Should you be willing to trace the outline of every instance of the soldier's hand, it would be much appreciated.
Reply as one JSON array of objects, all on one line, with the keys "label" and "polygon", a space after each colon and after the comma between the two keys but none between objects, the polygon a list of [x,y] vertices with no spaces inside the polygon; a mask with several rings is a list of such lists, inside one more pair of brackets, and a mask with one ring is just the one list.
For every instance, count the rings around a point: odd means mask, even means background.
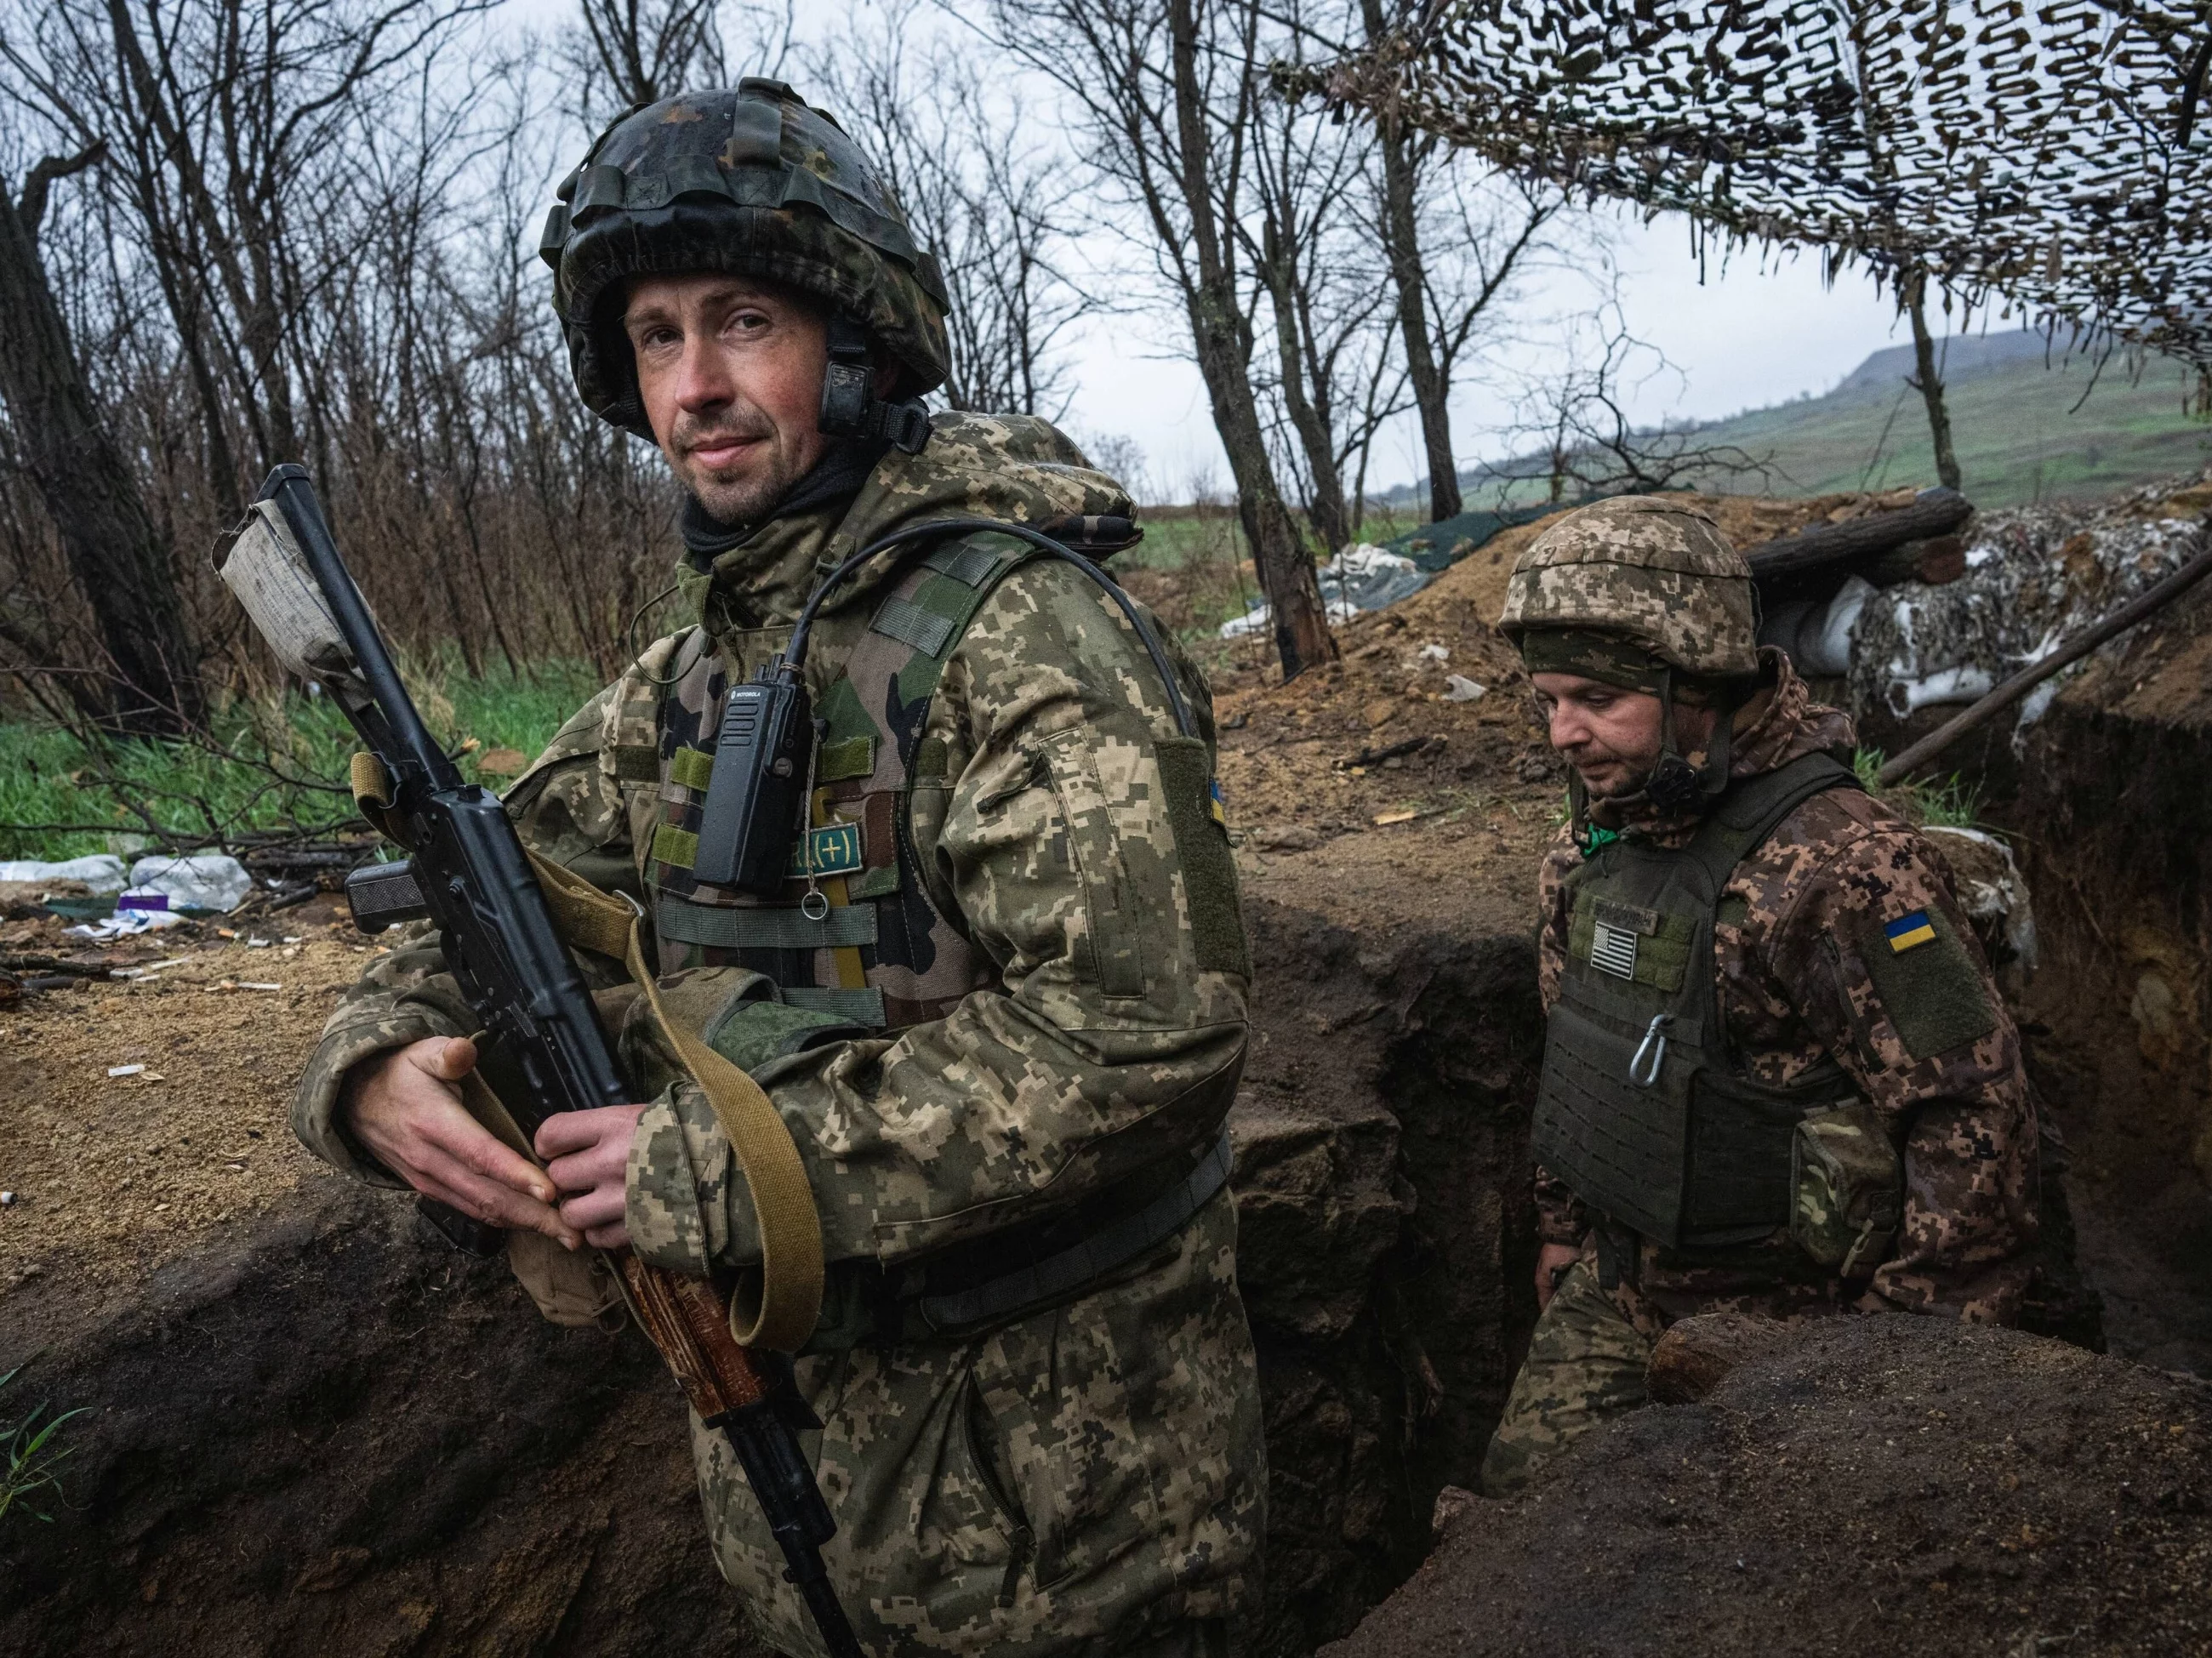
[{"label": "soldier's hand", "polygon": [[1558,1282],[1563,1281],[1565,1271],[1581,1258],[1582,1249],[1579,1244],[1544,1243],[1540,1246],[1534,1277],[1540,1309],[1548,1305]]},{"label": "soldier's hand", "polygon": [[625,1222],[626,1174],[630,1145],[645,1106],[628,1105],[562,1113],[548,1119],[538,1130],[533,1145],[562,1195],[559,1211],[563,1222],[581,1233],[593,1247],[612,1249],[628,1246]]},{"label": "soldier's hand", "polygon": [[339,1101],[339,1115],[362,1147],[415,1189],[464,1213],[507,1229],[537,1230],[574,1250],[584,1242],[580,1230],[565,1224],[553,1207],[557,1190],[547,1175],[488,1132],[464,1108],[458,1084],[477,1064],[475,1045],[465,1038],[428,1038],[365,1061],[349,1072]]}]

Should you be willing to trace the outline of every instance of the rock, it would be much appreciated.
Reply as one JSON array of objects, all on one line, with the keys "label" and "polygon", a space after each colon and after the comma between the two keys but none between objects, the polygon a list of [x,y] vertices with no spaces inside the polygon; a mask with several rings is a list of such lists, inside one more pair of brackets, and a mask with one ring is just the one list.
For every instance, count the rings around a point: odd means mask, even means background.
[{"label": "rock", "polygon": [[1668,1329],[1655,1345],[1646,1375],[1652,1400],[1662,1404],[1684,1404],[1703,1400],[1738,1366],[1767,1357],[1789,1345],[1790,1327],[1778,1321],[1731,1313],[1716,1313],[1682,1319]]},{"label": "rock", "polygon": [[1431,1528],[1435,1535],[1440,1540],[1462,1515],[1480,1503],[1482,1499],[1474,1492],[1460,1486],[1447,1485],[1438,1493],[1432,1509]]},{"label": "rock", "polygon": [[1323,836],[1312,829],[1295,824],[1276,824],[1255,828],[1249,835],[1249,842],[1256,850],[1280,852],[1310,850],[1321,844]]}]

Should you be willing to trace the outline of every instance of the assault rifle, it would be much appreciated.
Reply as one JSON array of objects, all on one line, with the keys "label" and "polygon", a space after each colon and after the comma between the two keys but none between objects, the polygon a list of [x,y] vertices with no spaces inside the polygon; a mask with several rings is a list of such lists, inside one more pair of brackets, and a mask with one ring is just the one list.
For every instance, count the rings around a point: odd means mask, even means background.
[{"label": "assault rifle", "polygon": [[[555,1113],[627,1103],[631,1099],[529,859],[496,796],[465,781],[423,725],[331,536],[305,469],[284,464],[270,473],[249,518],[219,555],[219,570],[282,660],[331,692],[390,783],[388,821],[413,852],[406,863],[372,865],[348,883],[358,923],[374,932],[399,920],[426,916],[439,926],[446,960],[486,1033],[479,1046],[500,1098],[527,1136]],[[830,1582],[820,1550],[836,1530],[795,1435],[822,1427],[796,1392],[787,1357],[741,1346],[731,1331],[725,1296],[711,1282],[647,1266],[626,1249],[603,1252],[632,1311],[708,1426],[726,1433],[832,1658],[862,1658],[862,1650]],[[499,1248],[501,1232],[425,1197],[417,1200],[426,1217],[458,1246],[483,1254]]]}]

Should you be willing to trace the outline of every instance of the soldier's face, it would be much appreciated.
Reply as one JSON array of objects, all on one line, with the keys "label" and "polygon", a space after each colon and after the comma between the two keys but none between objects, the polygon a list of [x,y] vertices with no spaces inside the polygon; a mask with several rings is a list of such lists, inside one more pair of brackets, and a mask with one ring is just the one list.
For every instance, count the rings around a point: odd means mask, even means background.
[{"label": "soldier's face", "polygon": [[623,319],[648,423],[678,480],[715,519],[735,525],[763,516],[819,459],[828,441],[816,425],[827,357],[825,321],[804,297],[775,287],[720,275],[640,279],[629,288]]},{"label": "soldier's face", "polygon": [[[1542,671],[1531,678],[1540,711],[1547,716],[1550,744],[1576,770],[1594,799],[1616,798],[1633,794],[1645,785],[1660,757],[1662,738],[1662,708],[1657,696],[1571,674]],[[1683,706],[1678,701],[1675,713],[1677,747],[1686,752],[1702,749],[1711,736],[1714,711]]]}]

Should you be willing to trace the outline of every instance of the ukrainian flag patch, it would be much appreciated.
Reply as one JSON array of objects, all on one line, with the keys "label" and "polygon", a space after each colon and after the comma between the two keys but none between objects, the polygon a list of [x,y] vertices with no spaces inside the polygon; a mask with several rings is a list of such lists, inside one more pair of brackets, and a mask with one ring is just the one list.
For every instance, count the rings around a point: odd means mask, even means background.
[{"label": "ukrainian flag patch", "polygon": [[1218,779],[1209,779],[1207,805],[1209,815],[1218,825],[1226,828],[1225,798]]},{"label": "ukrainian flag patch", "polygon": [[1924,909],[1911,912],[1886,924],[1885,933],[1893,952],[1901,954],[1919,945],[1933,941],[1936,936],[1931,920]]}]

